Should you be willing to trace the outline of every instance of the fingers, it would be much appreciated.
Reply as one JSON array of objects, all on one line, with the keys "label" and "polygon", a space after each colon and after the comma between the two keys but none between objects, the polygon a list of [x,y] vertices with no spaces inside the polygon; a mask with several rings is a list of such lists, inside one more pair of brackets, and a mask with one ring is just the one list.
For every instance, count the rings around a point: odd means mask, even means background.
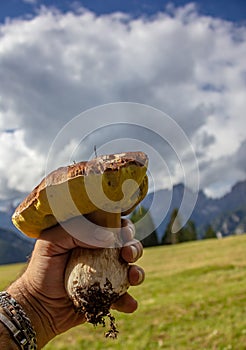
[{"label": "fingers", "polygon": [[133,223],[129,220],[123,219],[122,222],[121,238],[124,243],[124,245],[121,251],[121,255],[124,260],[129,263],[131,263],[135,262],[142,256],[143,252],[143,247],[141,243],[138,240],[134,239],[135,233],[135,227]]},{"label": "fingers", "polygon": [[130,295],[127,293],[126,293],[120,297],[111,307],[111,308],[121,312],[128,313],[133,313],[137,308],[138,304],[136,300]]},{"label": "fingers", "polygon": [[125,244],[125,245],[121,250],[121,255],[124,260],[129,263],[133,263],[135,262],[142,256],[143,252],[143,248],[142,243],[134,239]]},{"label": "fingers", "polygon": [[78,247],[89,248],[99,248],[114,247],[115,243],[115,236],[113,232],[109,231],[102,227],[94,224],[82,216],[78,216],[49,229],[42,232],[41,239],[48,241],[58,246],[62,249],[67,251],[74,248]]},{"label": "fingers", "polygon": [[122,219],[121,224],[122,225],[121,232],[121,238],[123,242],[123,243],[127,243],[127,242],[132,240],[134,238],[135,234],[135,227],[133,223],[130,220],[126,219]]},{"label": "fingers", "polygon": [[66,222],[61,225],[66,230],[68,234],[74,238],[74,242],[81,247],[100,248],[115,247],[115,236],[113,232],[103,227],[92,222],[85,217],[81,215]]},{"label": "fingers", "polygon": [[[102,227],[95,225],[87,220],[80,217],[76,217],[62,224],[62,226],[58,225],[43,232],[40,238],[43,241],[47,241],[56,246],[57,253],[62,253],[76,247],[93,248],[100,248],[115,247],[115,236],[113,232],[109,231]],[[135,228],[130,220],[122,219],[122,227],[121,234],[124,245],[121,251],[121,255],[124,260],[129,263],[134,263],[142,256],[143,248],[141,243],[133,238],[135,234]]]},{"label": "fingers", "polygon": [[128,274],[128,278],[130,285],[135,286],[139,285],[143,282],[145,278],[145,274],[144,270],[140,267],[136,265],[132,265],[129,267]]},{"label": "fingers", "polygon": [[[116,237],[114,229],[108,229],[99,225],[93,223],[83,216],[80,216],[62,224],[63,228],[65,228],[67,232],[75,238],[75,242],[80,246],[84,247],[85,243],[88,247],[95,248],[114,248],[116,245]],[[135,227],[131,221],[126,219],[121,219],[121,226],[122,224],[120,235],[121,233],[121,239],[124,245],[127,241],[129,246],[132,244],[128,243],[132,240],[135,234]],[[139,255],[138,253],[134,256]]]},{"label": "fingers", "polygon": [[[82,216],[73,219],[63,224],[69,234],[73,236],[76,244],[83,247],[86,246],[92,248],[114,248],[116,245],[116,236],[114,231],[109,229],[93,223]],[[133,248],[128,248],[125,252],[127,262],[133,262],[137,260],[142,254],[142,248],[141,244],[135,247],[134,246],[137,241],[133,240],[135,233],[135,227],[131,221],[126,219],[122,219],[121,224],[122,225],[120,234],[122,243],[124,245],[127,243],[128,246],[133,246]],[[129,255],[132,250],[131,259]],[[128,258],[131,260],[127,260]]]},{"label": "fingers", "polygon": [[[114,304],[112,304],[111,308],[121,312],[128,313],[132,313],[137,309],[138,305],[137,301],[128,293],[126,293],[120,297]],[[145,277],[144,270],[138,266],[133,265],[129,267],[128,276],[129,281],[132,286],[136,286],[142,283],[143,282]]]}]

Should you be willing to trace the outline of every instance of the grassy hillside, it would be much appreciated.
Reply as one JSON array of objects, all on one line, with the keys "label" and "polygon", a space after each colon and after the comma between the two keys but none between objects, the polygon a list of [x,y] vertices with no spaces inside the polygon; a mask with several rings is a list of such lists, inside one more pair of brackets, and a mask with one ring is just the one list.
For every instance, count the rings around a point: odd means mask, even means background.
[{"label": "grassy hillside", "polygon": [[[102,327],[95,328],[89,324],[77,327],[58,337],[45,347],[45,350],[77,350],[81,349],[142,350],[163,349],[184,350],[241,350],[246,349],[246,235],[218,240],[211,240],[187,243],[169,247],[165,246],[146,249],[140,264],[146,269],[146,282],[140,287],[131,288],[131,292],[139,301],[139,310],[131,315],[115,313],[120,332],[118,340],[104,339]],[[0,284],[1,288],[6,284],[10,276],[14,277],[22,267],[13,265],[0,267]]]}]

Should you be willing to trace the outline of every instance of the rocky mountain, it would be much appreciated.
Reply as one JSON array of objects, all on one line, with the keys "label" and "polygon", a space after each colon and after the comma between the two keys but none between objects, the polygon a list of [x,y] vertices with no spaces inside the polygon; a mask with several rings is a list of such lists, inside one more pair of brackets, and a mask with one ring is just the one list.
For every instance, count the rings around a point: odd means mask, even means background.
[{"label": "rocky mountain", "polygon": [[237,183],[228,194],[221,198],[216,201],[217,206],[220,210],[220,214],[213,218],[212,225],[217,231],[222,233],[222,235],[239,234],[246,232],[246,181],[242,181]]},{"label": "rocky mountain", "polygon": [[11,220],[11,217],[19,201],[14,199],[0,201],[0,264],[8,264],[27,261],[32,251],[34,244],[35,240],[29,238],[22,234],[13,224]]},{"label": "rocky mountain", "polygon": [[[212,225],[216,232],[220,232],[223,236],[242,233],[246,231],[246,181],[242,181],[233,186],[230,192],[220,198],[216,199],[207,197],[203,191],[199,191],[196,203],[193,211],[189,218],[195,222],[198,234],[198,238],[202,238],[208,225]],[[151,216],[156,227],[156,230],[160,240],[170,219],[171,214],[175,208],[180,208],[185,188],[183,184],[179,184],[174,186],[172,190],[161,190],[155,193],[156,194],[151,193],[145,198],[142,204],[145,208],[150,210]],[[187,189],[188,195],[192,196],[191,191]],[[155,196],[156,205],[152,205]],[[165,216],[161,214],[165,211]],[[182,211],[180,214],[182,221]]]},{"label": "rocky mountain", "polygon": [[22,237],[16,233],[12,231],[1,228],[0,229],[0,264],[7,264],[21,262],[26,262],[30,256],[33,248],[34,242],[34,240],[28,240]]}]

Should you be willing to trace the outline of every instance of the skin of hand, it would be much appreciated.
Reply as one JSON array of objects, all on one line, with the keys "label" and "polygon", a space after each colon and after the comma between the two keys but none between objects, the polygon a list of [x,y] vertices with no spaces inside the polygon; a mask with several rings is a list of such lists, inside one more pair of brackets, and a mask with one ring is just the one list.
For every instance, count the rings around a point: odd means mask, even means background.
[{"label": "skin of hand", "polygon": [[[38,350],[57,335],[75,326],[85,322],[84,316],[75,313],[72,303],[68,297],[64,285],[64,278],[66,266],[68,260],[72,249],[77,247],[98,249],[94,246],[86,244],[74,238],[70,235],[60,226],[56,226],[43,232],[40,237],[36,242],[30,261],[25,271],[20,278],[16,281],[8,288],[8,292],[20,303],[30,318],[37,334]],[[121,250],[121,255],[124,260],[129,263],[134,263],[142,256],[143,250],[141,243],[134,239],[134,225],[128,220],[122,220],[122,234],[125,244]],[[131,297],[127,292],[112,306],[112,308],[125,313],[131,313],[135,311],[137,307],[137,301]],[[133,264],[130,265],[128,274],[129,282],[132,286],[141,284],[144,279],[144,270]],[[105,237],[105,242],[100,239],[100,245],[107,247],[112,236]],[[80,228],[83,236],[83,229],[86,235],[93,235],[93,232],[88,232],[87,228]],[[76,219],[73,219],[70,224],[76,229]]]}]

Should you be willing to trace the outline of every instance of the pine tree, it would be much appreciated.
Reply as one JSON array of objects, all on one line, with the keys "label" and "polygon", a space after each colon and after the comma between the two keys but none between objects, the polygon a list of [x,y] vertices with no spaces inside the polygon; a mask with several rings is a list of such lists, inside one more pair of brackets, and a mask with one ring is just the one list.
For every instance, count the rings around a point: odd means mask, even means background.
[{"label": "pine tree", "polygon": [[194,221],[190,220],[188,220],[186,224],[182,229],[180,235],[180,242],[184,242],[197,240],[197,236],[196,227]]},{"label": "pine tree", "polygon": [[[136,209],[133,212],[130,218],[133,223],[135,224],[136,230],[136,239],[140,240],[144,247],[147,247],[159,245],[159,244],[155,228],[150,212],[146,210],[143,206],[141,206]],[[151,234],[145,237],[146,232]]]},{"label": "pine tree", "polygon": [[205,232],[204,236],[204,240],[205,239],[217,238],[216,233],[217,232],[213,229],[212,225],[208,225]]},{"label": "pine tree", "polygon": [[170,220],[166,228],[164,235],[162,239],[162,244],[175,244],[180,242],[180,237],[182,237],[183,231],[182,224],[180,218],[178,214],[178,210],[179,209],[175,208],[172,213],[170,219]]}]

